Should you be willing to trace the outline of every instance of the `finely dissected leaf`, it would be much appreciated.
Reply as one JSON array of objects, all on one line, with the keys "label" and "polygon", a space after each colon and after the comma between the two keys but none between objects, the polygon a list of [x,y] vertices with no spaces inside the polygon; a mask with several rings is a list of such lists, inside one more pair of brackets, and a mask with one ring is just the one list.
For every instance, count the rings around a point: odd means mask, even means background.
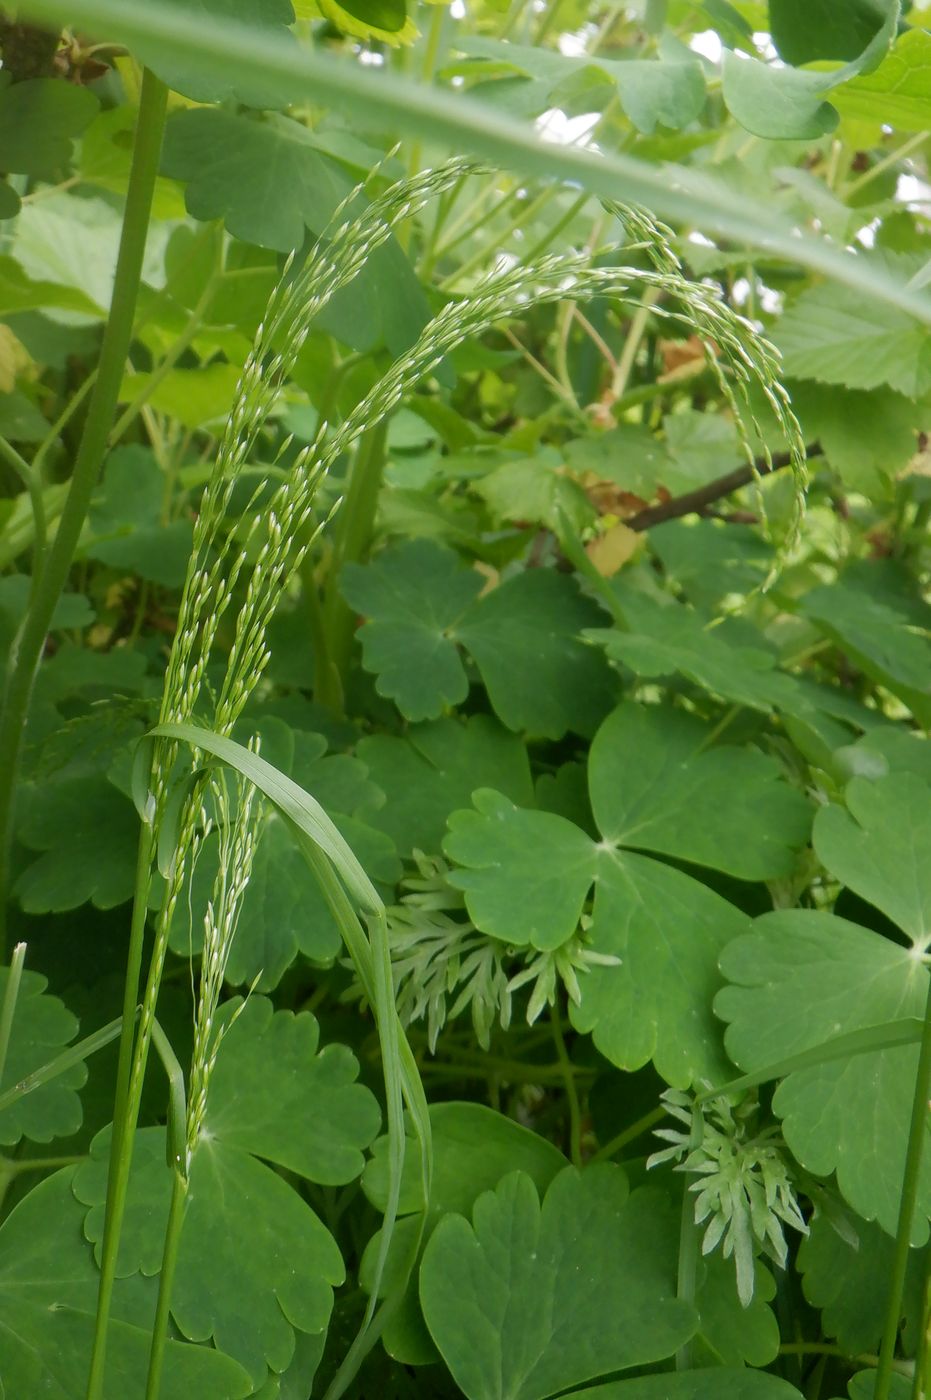
[{"label": "finely dissected leaf", "polygon": [[[494,1189],[505,1174],[518,1170],[530,1177],[539,1192],[544,1192],[556,1174],[566,1166],[565,1158],[550,1142],[482,1104],[450,1102],[430,1105],[430,1118],[435,1156],[428,1215],[422,1222],[423,1191],[409,1151],[407,1157],[399,1209],[402,1214],[388,1258],[385,1282],[419,1238],[422,1249],[440,1220],[452,1211],[467,1216],[481,1192]],[[421,1314],[415,1267],[399,1309],[389,1321],[383,1339],[390,1356],[415,1365],[439,1360]],[[375,1208],[384,1210],[388,1197],[388,1139],[378,1139],[361,1184]],[[369,1243],[362,1263],[361,1278],[364,1287],[371,1288],[371,1267],[380,1237],[376,1235]]]},{"label": "finely dissected leaf", "polygon": [[703,1370],[648,1375],[625,1381],[618,1381],[565,1394],[560,1400],[612,1400],[800,1400],[801,1393],[787,1382],[768,1373],[743,1369],[710,1368]]},{"label": "finely dissected leaf", "polygon": [[183,582],[192,544],[192,527],[189,521],[180,520],[166,523],[162,519],[164,480],[151,451],[134,444],[117,450],[108,458],[101,489],[88,520],[90,538],[86,551],[93,557],[116,568],[129,570],[150,581],[170,587],[180,586]]},{"label": "finely dissected leaf", "polygon": [[822,283],[804,290],[781,317],[775,338],[782,353],[785,373],[854,389],[871,389],[885,384],[907,396],[920,397],[931,385],[931,339],[926,328],[906,313],[855,294],[834,284]]},{"label": "finely dissected leaf", "polygon": [[[879,1345],[885,1320],[885,1298],[876,1281],[889,1278],[893,1267],[894,1239],[876,1225],[859,1220],[847,1224],[856,1236],[856,1247],[841,1235],[825,1215],[816,1215],[799,1247],[798,1260],[805,1295],[809,1302],[822,1310],[822,1324],[827,1335],[835,1337],[845,1354],[854,1356],[875,1350]],[[904,1312],[920,1326],[924,1255],[914,1250],[909,1252]]]},{"label": "finely dissected leaf", "polygon": [[[58,998],[45,992],[47,978],[26,969],[21,976],[0,1088],[6,1091],[54,1059],[74,1038],[78,1029],[78,1021]],[[85,1065],[79,1064],[17,1100],[0,1112],[0,1143],[12,1147],[24,1136],[34,1141],[47,1142],[56,1137],[67,1136],[77,1131],[82,1117],[80,1098],[75,1091],[83,1085],[87,1077]],[[8,985],[9,967],[0,969],[0,1006]]]},{"label": "finely dissected leaf", "polygon": [[50,78],[36,78],[14,83],[10,73],[4,72],[0,78],[0,169],[54,179],[57,173],[70,159],[73,138],[79,136],[99,110],[98,100],[89,89]]},{"label": "finely dissected leaf", "polygon": [[691,1305],[674,1297],[675,1215],[669,1198],[647,1187],[629,1198],[626,1178],[619,1168],[605,1163],[581,1173],[567,1167],[551,1184],[541,1207],[533,1181],[521,1172],[512,1173],[475,1203],[472,1226],[459,1215],[448,1215],[437,1227],[427,1247],[421,1269],[421,1300],[427,1325],[456,1382],[470,1400],[538,1400],[610,1371],[667,1357],[694,1333],[697,1319]]},{"label": "finely dissected leaf", "polygon": [[882,120],[903,132],[926,130],[931,122],[931,96],[928,84],[928,70],[931,65],[931,38],[925,28],[915,26],[902,33],[881,65],[873,73],[861,75],[840,89],[836,95],[837,105],[842,115],[870,122],[876,121],[878,112]]},{"label": "finely dissected leaf", "polygon": [[137,820],[127,797],[102,776],[65,779],[59,782],[30,784],[18,828],[18,837],[29,849],[44,852],[21,872],[14,888],[24,909],[32,914],[72,909],[90,900],[97,908],[108,909],[129,900],[133,892],[138,831]]},{"label": "finely dissected leaf", "polygon": [[[289,1364],[295,1347],[294,1328],[317,1334],[327,1326],[332,1305],[332,1288],[343,1281],[345,1271],[335,1242],[308,1205],[280,1176],[244,1151],[206,1136],[195,1150],[172,1298],[172,1314],[183,1335],[194,1341],[213,1340],[248,1371],[256,1386],[264,1381],[268,1368],[279,1372]],[[163,1129],[143,1129],[136,1132],[132,1173],[120,1249],[119,1274],[153,1274],[160,1269],[171,1178],[165,1164],[165,1135]],[[78,1199],[90,1206],[84,1231],[99,1249],[103,1228],[109,1136],[107,1129],[93,1143],[91,1157],[77,1172],[73,1186]]]},{"label": "finely dissected leaf", "polygon": [[484,789],[474,793],[475,811],[453,812],[443,850],[466,869],[455,869],[449,876],[450,883],[464,890],[469,915],[478,928],[509,944],[555,949],[571,936],[578,924],[583,904],[594,878],[598,860],[595,845],[586,834],[557,814],[521,809],[495,790]]},{"label": "finely dissected leaf", "polygon": [[[753,932],[728,946],[721,959],[722,972],[732,984],[715,999],[715,1012],[730,1024],[724,1040],[730,1056],[741,1068],[749,1071],[819,1045],[833,1037],[901,1017],[923,1017],[929,974],[913,952],[833,915],[806,910],[770,913],[757,920]],[[835,1170],[841,1192],[857,1212],[895,1235],[918,1052],[916,1044],[821,1064],[788,1075],[772,1098],[788,1145],[803,1167],[822,1177]],[[912,1244],[921,1244],[927,1236],[931,1199],[931,1158],[924,1156]]]},{"label": "finely dissected leaf", "polygon": [[536,569],[515,575],[478,600],[456,627],[455,632],[475,659],[496,713],[509,728],[558,740],[567,730],[584,735],[592,733],[615,698],[615,683],[601,656],[581,641],[581,632],[601,620],[600,610],[580,594],[572,578],[551,570]]},{"label": "finely dissected leaf", "polygon": [[307,228],[321,233],[342,199],[349,194],[354,184],[343,168],[321,151],[311,131],[299,122],[278,114],[262,118],[220,109],[196,108],[176,113],[167,125],[163,169],[171,177],[187,182],[185,197],[188,211],[201,221],[222,217],[230,233],[244,241],[286,252],[303,245]]},{"label": "finely dissected leaf", "polygon": [[403,737],[380,734],[362,738],[356,751],[387,800],[381,806],[363,812],[367,821],[390,836],[401,853],[408,854],[416,848],[428,853],[439,852],[450,811],[467,805],[474,790],[491,784],[521,807],[533,804],[533,790],[526,748],[521,740],[489,716],[475,715],[461,721],[450,717],[409,728]]},{"label": "finely dissected leaf", "polygon": [[483,586],[483,580],[476,572],[462,568],[451,550],[428,541],[411,541],[383,554],[366,567],[350,565],[343,571],[342,590],[349,604],[370,619],[360,631],[364,666],[377,674],[377,690],[395,701],[409,720],[435,719],[445,705],[459,704],[468,694],[468,681],[452,634]]},{"label": "finely dissected leaf", "polygon": [[[21,1200],[0,1229],[0,1352],[3,1358],[3,1388],[10,1400],[42,1395],[50,1400],[74,1400],[84,1393],[92,1347],[99,1278],[92,1250],[81,1232],[82,1210],[71,1193],[73,1169],[68,1168],[42,1181]],[[118,1280],[109,1332],[104,1400],[140,1400],[145,1393],[155,1301],[154,1288],[147,1289],[148,1307],[141,1311]],[[168,1341],[161,1394],[165,1400],[238,1400],[251,1394],[254,1387],[247,1372],[231,1358],[211,1348]]]},{"label": "finely dissected leaf", "polygon": [[705,724],[681,710],[626,702],[617,708],[599,729],[590,754],[590,784],[595,818],[604,837],[617,845],[670,855],[750,880],[776,878],[792,871],[797,850],[808,840],[812,811],[802,795],[782,781],[778,764],[757,750],[725,745],[704,750],[708,734]]},{"label": "finely dissected leaf", "polygon": [[311,1013],[276,1012],[265,997],[252,996],[244,1006],[235,1000],[223,1008],[224,1020],[241,1010],[226,1033],[211,1083],[206,1118],[207,1132],[224,1143],[259,1156],[324,1185],[341,1185],[361,1174],[364,1163],[362,1152],[377,1134],[382,1116],[371,1090],[357,1083],[358,1061],[344,1045],[332,1044],[319,1049],[319,1026]]},{"label": "finely dissected leaf", "polygon": [[459,641],[472,653],[497,714],[508,727],[558,739],[568,729],[589,734],[611,703],[611,675],[598,656],[580,640],[581,631],[598,620],[601,612],[580,594],[573,580],[549,570],[528,571],[510,578],[482,598],[477,597],[483,585],[480,575],[459,565],[455,555],[444,546],[425,540],[414,540],[385,552],[367,567],[351,566],[345,570],[344,593],[350,604],[371,620],[360,629],[364,666],[377,674],[377,690],[394,699],[407,718],[417,720],[437,717],[444,705],[459,704],[468,696],[468,680],[456,645]]},{"label": "finely dissected leaf", "polygon": [[859,584],[863,582],[862,576],[856,582],[847,582],[842,578],[834,583],[813,589],[800,601],[800,611],[849,655],[851,659],[874,679],[887,686],[909,706],[922,723],[931,723],[931,649],[928,644],[928,621],[924,620],[924,631],[918,630],[910,616]]},{"label": "finely dissected leaf", "polygon": [[911,773],[895,773],[873,780],[856,776],[848,785],[845,796],[847,811],[836,805],[820,809],[814,825],[814,850],[831,873],[890,918],[912,939],[917,949],[924,950],[931,939],[931,861],[927,858],[931,843],[931,785],[923,778]]}]

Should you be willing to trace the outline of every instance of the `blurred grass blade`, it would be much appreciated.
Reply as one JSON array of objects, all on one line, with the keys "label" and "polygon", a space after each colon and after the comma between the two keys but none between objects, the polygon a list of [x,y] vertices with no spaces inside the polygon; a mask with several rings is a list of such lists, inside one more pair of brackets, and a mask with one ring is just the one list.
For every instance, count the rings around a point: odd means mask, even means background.
[{"label": "blurred grass blade", "polygon": [[789,1074],[838,1060],[906,1045],[918,1044],[922,1037],[924,1022],[919,1018],[909,1017],[881,1023],[832,1038],[797,1054],[699,1094],[698,1102],[703,1102],[716,1097],[742,1092],[772,1080],[783,1078]]},{"label": "blurred grass blade", "polygon": [[376,913],[382,909],[381,899],[350,847],[334,824],[314,798],[271,764],[235,741],[197,725],[165,723],[149,730],[149,736],[175,739],[215,756],[239,772],[273,803],[277,809],[316,844],[332,862],[347,890],[366,913]]},{"label": "blurred grass blade", "polygon": [[117,1039],[121,1032],[122,1019],[118,1018],[86,1037],[54,1059],[11,1086],[0,1095],[0,1113],[18,1099],[47,1083],[75,1065],[80,1064],[91,1055]]},{"label": "blurred grass blade", "polygon": [[438,145],[461,154],[468,153],[527,174],[570,181],[598,196],[644,205],[660,215],[770,252],[823,274],[931,324],[931,296],[895,278],[864,257],[843,252],[823,238],[802,231],[771,207],[758,207],[705,172],[678,166],[652,164],[625,153],[601,153],[543,140],[533,124],[508,117],[503,111],[472,98],[317,53],[225,18],[221,26],[210,17],[153,0],[144,5],[128,5],[122,0],[30,0],[20,7],[20,16],[51,20],[145,50],[147,60],[156,50],[179,57],[207,76],[240,74],[250,82],[262,82],[303,103],[311,92],[315,103],[342,110],[363,124],[421,140],[426,131]]},{"label": "blurred grass blade", "polygon": [[[400,1277],[375,1317],[383,1275],[397,1217],[406,1147],[404,1105],[408,1106],[421,1154],[421,1182],[425,1202],[430,1196],[431,1134],[427,1103],[417,1066],[396,1012],[385,906],[349,846],[318,802],[307,792],[258,755],[233,740],[193,724],[163,724],[151,729],[141,742],[143,746],[158,737],[179,740],[200,751],[211,754],[244,776],[274,805],[287,822],[319,882],[375,1016],[383,1060],[389,1145],[389,1190],[378,1260],[370,1299],[361,1328],[327,1392],[326,1400],[338,1400],[353,1378],[391,1311],[398,1305],[406,1289],[407,1277]],[[368,916],[369,935],[363,930],[355,905]]]}]

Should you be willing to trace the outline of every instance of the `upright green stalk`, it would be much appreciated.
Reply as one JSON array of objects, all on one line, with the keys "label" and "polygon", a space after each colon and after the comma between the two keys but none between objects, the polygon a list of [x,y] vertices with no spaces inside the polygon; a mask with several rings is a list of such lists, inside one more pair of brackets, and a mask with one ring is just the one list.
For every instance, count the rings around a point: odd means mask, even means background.
[{"label": "upright green stalk", "polygon": [[[329,670],[344,682],[351,648],[353,623],[351,611],[338,592],[340,574],[344,564],[361,559],[370,541],[374,525],[385,459],[386,423],[382,422],[367,432],[359,443],[353,463],[346,495],[336,522],[333,559],[327,583],[324,616]],[[325,677],[320,677],[326,693],[318,696],[325,703],[339,702]]]},{"label": "upright green stalk", "polygon": [[906,1155],[892,1273],[889,1290],[885,1322],[874,1389],[874,1400],[888,1400],[897,1338],[902,1314],[902,1304],[910,1244],[911,1230],[919,1189],[922,1152],[928,1124],[928,1103],[931,1090],[931,981],[929,987],[915,1083],[912,1114]]},{"label": "upright green stalk", "polygon": [[5,912],[8,890],[14,790],[33,683],[55,607],[65,585],[98,476],[116,406],[130,340],[165,121],[167,89],[152,73],[145,69],[110,313],[104,334],[98,371],[65,505],[43,569],[10,656],[0,728],[0,956],[5,938]]}]

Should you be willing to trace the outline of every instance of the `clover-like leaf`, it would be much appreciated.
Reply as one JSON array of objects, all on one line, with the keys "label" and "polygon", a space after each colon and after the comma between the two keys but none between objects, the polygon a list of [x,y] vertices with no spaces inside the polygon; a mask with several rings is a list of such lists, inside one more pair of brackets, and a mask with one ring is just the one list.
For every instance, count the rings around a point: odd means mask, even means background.
[{"label": "clover-like leaf", "polygon": [[814,849],[829,871],[867,901],[883,911],[922,950],[931,942],[931,863],[927,857],[931,844],[931,784],[914,773],[893,773],[873,781],[859,776],[849,783],[845,793],[846,811],[837,805],[822,808],[815,819]]},{"label": "clover-like leaf", "polygon": [[420,1275],[421,1300],[427,1325],[455,1380],[469,1400],[539,1400],[609,1372],[667,1357],[693,1334],[698,1322],[692,1306],[674,1296],[675,1214],[667,1196],[648,1187],[630,1196],[625,1173],[608,1163],[580,1172],[567,1167],[551,1184],[541,1205],[532,1180],[519,1171],[506,1176],[496,1190],[477,1199],[471,1223],[452,1213],[439,1223],[426,1249]]},{"label": "clover-like leaf", "polygon": [[581,595],[573,580],[552,570],[532,570],[513,576],[481,598],[482,577],[459,564],[452,550],[428,540],[413,540],[385,552],[368,566],[348,566],[342,590],[350,604],[370,620],[360,630],[365,668],[377,674],[376,689],[393,699],[406,717],[415,721],[438,716],[444,705],[460,704],[468,694],[467,676],[456,643],[462,643],[473,656],[496,713],[509,728],[559,739],[568,730],[589,735],[612,702],[614,686],[607,666],[581,639],[582,631],[599,620],[601,611]]},{"label": "clover-like leaf", "polygon": [[308,228],[319,234],[326,226],[341,200],[352,191],[353,183],[345,169],[320,150],[312,132],[303,124],[281,115],[260,116],[213,108],[193,108],[176,113],[168,122],[162,168],[171,177],[186,182],[185,200],[189,213],[202,221],[222,217],[230,233],[244,241],[285,252],[302,246]]},{"label": "clover-like leaf", "polygon": [[666,854],[753,881],[787,875],[793,867],[797,850],[807,841],[812,815],[805,798],[782,781],[778,765],[758,750],[727,745],[706,749],[707,729],[699,720],[678,709],[653,707],[627,702],[618,707],[600,728],[591,748],[589,764],[593,811],[603,836],[617,845]]},{"label": "clover-like leaf", "polygon": [[[204,64],[178,57],[184,52],[177,44],[167,45],[159,41],[149,40],[136,44],[136,52],[140,60],[155,71],[169,87],[200,103],[213,103],[233,100],[257,108],[279,108],[287,104],[287,96],[267,80],[252,78],[244,65],[217,66],[205,72]],[[219,26],[231,23],[250,26],[282,43],[294,40],[288,28],[295,21],[291,0],[166,0],[166,4],[176,5],[182,13],[196,15]]]},{"label": "clover-like leaf", "polygon": [[456,634],[474,657],[496,713],[509,728],[558,740],[567,730],[590,736],[614,700],[617,687],[602,657],[580,639],[583,630],[599,623],[601,611],[580,593],[572,578],[552,570],[536,569],[515,575],[478,600],[456,628]]},{"label": "clover-like leaf", "polygon": [[475,789],[492,785],[520,806],[533,805],[533,790],[526,748],[521,740],[488,715],[476,715],[460,720],[450,717],[408,728],[404,737],[381,734],[363,737],[356,752],[385,796],[384,804],[364,812],[367,822],[390,835],[400,852],[408,854],[416,848],[428,853],[439,852],[449,812],[468,804]]},{"label": "clover-like leaf", "polygon": [[[851,1227],[856,1239],[843,1238],[825,1214],[818,1214],[811,1221],[808,1235],[801,1240],[798,1253],[798,1264],[805,1296],[812,1305],[821,1309],[823,1327],[826,1334],[835,1338],[846,1355],[854,1356],[878,1349],[885,1321],[885,1298],[876,1281],[892,1275],[895,1240],[876,1225],[859,1219]],[[911,1324],[920,1326],[925,1255],[919,1251],[910,1249],[903,1309]]]},{"label": "clover-like leaf", "polygon": [[319,1024],[310,1013],[275,1012],[266,997],[253,996],[243,1005],[234,999],[224,1017],[242,1007],[226,1033],[210,1087],[206,1120],[208,1134],[227,1144],[266,1159],[323,1185],[345,1184],[361,1174],[364,1163],[362,1151],[374,1140],[382,1115],[370,1089],[356,1082],[359,1064],[349,1048],[335,1043],[319,1048]]},{"label": "clover-like leaf", "polygon": [[700,686],[736,704],[769,713],[776,707],[792,710],[799,703],[795,679],[775,669],[775,655],[761,646],[738,645],[723,637],[721,628],[708,629],[703,619],[689,608],[673,605],[663,607],[642,597],[625,594],[621,603],[630,615],[630,630],[594,630],[588,633],[592,640],[603,645],[610,659],[630,667],[639,676],[651,678],[681,673]]},{"label": "clover-like leaf", "polygon": [[[433,1147],[433,1174],[428,1215],[422,1221],[423,1197],[416,1155],[411,1144],[406,1155],[399,1207],[400,1216],[389,1252],[382,1288],[386,1288],[398,1263],[404,1261],[413,1241],[420,1237],[421,1252],[437,1224],[450,1212],[468,1215],[479,1195],[494,1188],[505,1174],[519,1170],[528,1176],[540,1192],[545,1191],[555,1175],[567,1165],[564,1157],[550,1142],[497,1112],[474,1102],[433,1103],[429,1108]],[[383,1341],[391,1357],[413,1364],[424,1364],[438,1359],[421,1313],[415,1267],[401,1303],[387,1325]],[[379,1138],[361,1182],[368,1198],[381,1213],[388,1202],[388,1138]],[[362,1285],[370,1288],[373,1262],[382,1236],[377,1231],[364,1253],[361,1275]]]},{"label": "clover-like leaf", "polygon": [[716,1363],[760,1367],[770,1364],[778,1354],[780,1341],[778,1322],[769,1304],[776,1293],[774,1278],[759,1260],[755,1261],[753,1297],[748,1306],[743,1306],[738,1295],[736,1277],[732,1264],[717,1251],[702,1260],[699,1268],[695,1300],[700,1320],[699,1332],[693,1342],[693,1353],[699,1349]]},{"label": "clover-like leaf", "polygon": [[647,1375],[565,1393],[560,1400],[801,1400],[801,1392],[784,1380],[766,1372],[712,1367],[708,1369]]},{"label": "clover-like leaf", "polygon": [[[264,1382],[268,1368],[279,1373],[290,1363],[295,1347],[295,1329],[317,1334],[327,1326],[332,1305],[332,1288],[343,1281],[344,1270],[336,1243],[305,1201],[279,1175],[247,1153],[216,1138],[204,1137],[198,1144],[193,1160],[172,1296],[172,1314],[183,1336],[195,1341],[213,1340],[248,1371],[256,1386]],[[160,1269],[171,1179],[165,1165],[165,1135],[162,1129],[137,1130],[119,1263],[120,1275],[156,1273]],[[84,1231],[99,1251],[103,1230],[110,1129],[95,1138],[90,1158],[77,1172],[73,1186],[78,1199],[89,1206]]]},{"label": "clover-like leaf", "polygon": [[126,569],[150,581],[170,587],[180,586],[183,582],[192,544],[192,525],[183,520],[166,523],[161,520],[164,489],[163,477],[150,451],[137,445],[117,449],[107,461],[101,490],[90,513],[87,551],[90,556],[119,569]]},{"label": "clover-like leaf", "polygon": [[464,868],[451,871],[448,881],[465,892],[468,911],[477,927],[507,943],[552,950],[566,941],[577,927],[583,903],[595,877],[597,854],[591,838],[557,814],[521,809],[495,790],[485,789],[474,793],[475,810],[452,813],[443,850]]},{"label": "clover-like leaf", "polygon": [[922,629],[904,609],[890,605],[886,598],[842,578],[831,585],[814,588],[801,599],[800,610],[823,633],[838,645],[860,668],[903,700],[923,724],[931,723],[931,654],[927,621]]},{"label": "clover-like leaf", "polygon": [[395,700],[404,715],[411,720],[435,719],[446,705],[459,704],[468,695],[468,680],[452,634],[484,584],[478,573],[461,567],[453,551],[432,542],[413,540],[381,555],[367,566],[350,565],[343,571],[342,590],[350,605],[369,619],[360,630],[364,666],[376,673],[378,692]]},{"label": "clover-like leaf", "polygon": [[98,99],[87,88],[51,78],[35,78],[13,83],[12,73],[5,71],[0,75],[0,169],[42,177],[53,177],[70,159],[73,138],[78,137],[99,110]]},{"label": "clover-like leaf", "polygon": [[[726,948],[721,959],[722,972],[731,984],[716,997],[715,1012],[729,1023],[724,1042],[735,1064],[749,1072],[821,1045],[834,1037],[904,1017],[923,1017],[929,974],[916,954],[872,932],[827,913],[798,909],[762,915],[751,932]],[[782,1120],[785,1141],[803,1167],[821,1177],[835,1171],[842,1195],[859,1214],[895,1235],[919,1047],[906,1045],[821,1064],[789,1074],[774,1092],[773,1108]],[[931,1159],[924,1155],[911,1243],[920,1245],[927,1238],[931,1199]]]},{"label": "clover-like leaf", "polygon": [[729,109],[739,122],[756,135],[772,139],[815,139],[836,128],[838,112],[824,97],[834,89],[860,74],[878,66],[895,36],[898,13],[897,7],[889,7],[878,19],[868,43],[842,67],[825,71],[800,69],[784,64],[774,66],[728,51],[725,55],[723,74],[723,95]]},{"label": "clover-like leaf", "polygon": [[28,802],[24,803],[16,834],[26,847],[42,853],[22,870],[14,887],[24,910],[31,913],[70,910],[87,901],[104,910],[123,903],[132,897],[139,823],[129,798],[101,775],[30,784]]},{"label": "clover-like leaf", "polygon": [[[804,802],[782,787],[768,761],[748,750],[720,761],[718,748],[694,758],[706,734],[703,726],[674,720],[664,749],[663,716],[645,718],[624,704],[605,720],[593,743],[589,761],[589,788],[600,841],[555,812],[521,809],[500,793],[486,788],[473,794],[473,809],[452,813],[443,851],[457,863],[448,881],[464,891],[469,916],[478,929],[511,945],[558,949],[577,929],[593,886],[595,890],[588,935],[592,948],[613,961],[590,967],[580,982],[581,1002],[570,1009],[574,1025],[592,1034],[603,1055],[622,1068],[635,1070],[652,1058],[667,1081],[683,1087],[697,1078],[717,1079],[726,1069],[709,1003],[720,983],[716,959],[727,941],[747,928],[746,916],[707,887],[685,874],[623,847],[639,846],[745,873],[791,868],[791,849],[805,839],[809,818]],[[690,816],[681,816],[664,792],[662,774],[668,757],[678,785],[693,760],[699,775]],[[728,801],[737,772],[761,805],[757,811],[743,811],[737,832],[721,806],[718,772],[725,773]],[[697,792],[704,773],[708,791]],[[782,836],[768,829],[776,820]]]},{"label": "clover-like leaf", "polygon": [[[92,1249],[81,1234],[82,1209],[72,1194],[73,1167],[40,1181],[17,1205],[0,1229],[0,1342],[3,1391],[11,1400],[42,1395],[50,1400],[73,1400],[84,1389],[93,1344],[99,1277]],[[155,1304],[155,1286],[145,1287],[142,1309],[138,1292],[131,1298],[119,1279],[115,1288],[108,1340],[104,1400],[127,1400],[145,1394]],[[254,1392],[248,1373],[232,1358],[214,1349],[171,1340],[167,1341],[161,1393],[164,1400],[240,1400]]]},{"label": "clover-like leaf", "polygon": [[[27,969],[21,975],[0,1087],[5,1092],[56,1057],[74,1037],[78,1028],[77,1020],[59,998],[45,992],[48,979]],[[0,1143],[11,1147],[23,1137],[42,1142],[74,1133],[80,1126],[82,1115],[80,1099],[76,1091],[85,1083],[88,1074],[84,1064],[78,1064],[0,1110]],[[3,966],[0,970],[0,1006],[6,993],[10,969]]]},{"label": "clover-like leaf", "polygon": [[571,1020],[578,1030],[591,1032],[596,1046],[613,1064],[631,1071],[652,1060],[659,1074],[677,1088],[701,1080],[719,1082],[727,1073],[719,1030],[709,1009],[716,990],[722,984],[716,961],[724,945],[748,926],[747,916],[705,885],[668,866],[638,854],[617,850],[602,854],[589,938],[593,950],[619,959],[619,965],[592,966],[580,980],[581,1004],[570,1008]]}]

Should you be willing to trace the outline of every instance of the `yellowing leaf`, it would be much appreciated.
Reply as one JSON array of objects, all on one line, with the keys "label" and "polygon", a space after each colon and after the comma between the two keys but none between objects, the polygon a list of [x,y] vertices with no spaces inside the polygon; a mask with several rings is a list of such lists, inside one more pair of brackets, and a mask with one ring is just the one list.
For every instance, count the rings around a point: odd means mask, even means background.
[{"label": "yellowing leaf", "polygon": [[626,563],[632,558],[642,542],[642,536],[620,521],[586,546],[586,552],[600,574],[605,577],[611,577]]}]

